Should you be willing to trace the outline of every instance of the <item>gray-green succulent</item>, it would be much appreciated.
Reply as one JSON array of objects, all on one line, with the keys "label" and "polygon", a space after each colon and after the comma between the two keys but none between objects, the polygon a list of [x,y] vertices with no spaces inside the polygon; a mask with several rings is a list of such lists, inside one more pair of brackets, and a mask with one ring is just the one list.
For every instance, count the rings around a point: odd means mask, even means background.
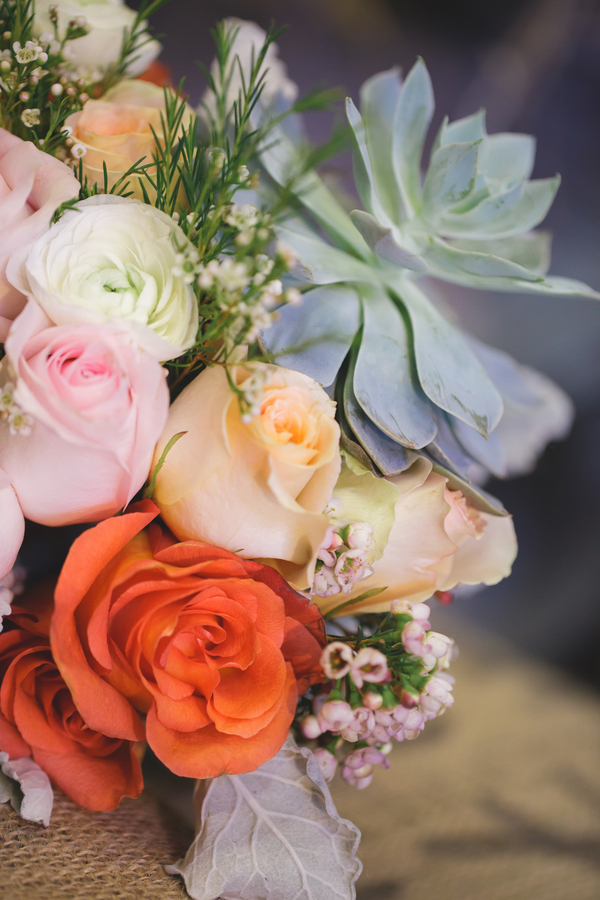
[{"label": "gray-green succulent", "polygon": [[[533,137],[516,134],[487,135],[483,111],[451,123],[444,120],[434,143],[426,173],[422,177],[423,147],[434,109],[433,91],[424,62],[417,62],[403,84],[397,69],[375,75],[361,88],[361,112],[348,99],[347,113],[354,140],[354,164],[357,186],[364,209],[347,213],[313,171],[294,179],[299,151],[281,129],[262,151],[261,162],[275,183],[292,186],[306,214],[285,221],[277,235],[299,258],[294,273],[306,288],[303,306],[282,310],[279,322],[264,335],[264,345],[280,363],[305,372],[335,392],[345,445],[359,455],[367,455],[382,474],[397,474],[409,465],[415,451],[428,456],[483,508],[498,508],[495,502],[468,481],[483,468],[501,476],[526,470],[547,440],[564,435],[571,421],[571,407],[563,392],[542,376],[520,367],[510,357],[469,337],[435,299],[433,278],[482,289],[568,295],[600,299],[600,295],[579,281],[546,276],[550,256],[549,235],[533,230],[547,214],[560,179],[529,180],[536,152]],[[523,433],[523,455],[517,450],[519,427]],[[501,424],[505,410],[510,425]]]}]

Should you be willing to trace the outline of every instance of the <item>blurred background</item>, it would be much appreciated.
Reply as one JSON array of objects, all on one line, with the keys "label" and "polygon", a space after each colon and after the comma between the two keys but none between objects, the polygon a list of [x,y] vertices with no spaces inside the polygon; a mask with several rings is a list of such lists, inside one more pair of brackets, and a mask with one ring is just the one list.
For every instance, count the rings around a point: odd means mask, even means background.
[{"label": "blurred background", "polygon": [[[208,28],[225,15],[251,19],[267,29],[271,22],[289,27],[279,40],[280,54],[303,93],[318,83],[341,88],[356,100],[362,81],[375,73],[399,64],[406,73],[419,55],[425,59],[433,80],[437,109],[431,132],[435,133],[444,113],[453,119],[486,107],[489,132],[509,130],[534,134],[539,142],[534,178],[562,174],[562,187],[544,225],[555,234],[552,273],[581,279],[600,291],[600,5],[592,0],[392,0],[201,0],[173,0],[152,18],[156,30],[165,33],[162,60],[171,68],[175,82],[186,75],[186,90],[195,104],[204,89],[202,74],[191,66],[198,58],[208,64],[214,55]],[[575,401],[577,416],[571,438],[548,449],[534,475],[488,486],[514,515],[521,550],[510,580],[454,603],[452,614],[468,618],[504,636],[536,656],[552,661],[600,688],[600,370],[600,305],[593,301],[486,293],[455,287],[449,296],[464,326],[475,335],[552,377]],[[313,115],[309,125],[312,140],[325,140],[341,110]],[[348,191],[352,186],[350,154],[328,164],[329,177],[337,177]]]}]

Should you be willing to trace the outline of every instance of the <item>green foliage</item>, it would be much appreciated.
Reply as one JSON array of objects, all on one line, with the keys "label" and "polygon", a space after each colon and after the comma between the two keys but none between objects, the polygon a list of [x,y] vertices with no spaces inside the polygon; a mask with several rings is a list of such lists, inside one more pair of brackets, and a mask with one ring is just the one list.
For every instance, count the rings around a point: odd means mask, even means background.
[{"label": "green foliage", "polygon": [[116,63],[107,69],[97,81],[86,79],[70,71],[65,52],[66,44],[88,34],[88,27],[78,25],[74,19],[64,28],[57,12],[51,16],[54,30],[53,40],[41,43],[34,35],[34,0],[0,0],[0,126],[22,139],[31,141],[40,149],[67,160],[69,153],[69,133],[63,128],[68,115],[81,110],[89,97],[98,97],[123,77],[141,49],[151,39],[146,22],[147,18],[169,0],[143,0],[132,27],[124,31],[120,55]]},{"label": "green foliage", "polygon": [[[301,110],[325,108],[334,92],[315,90],[285,113],[274,118],[266,116],[260,105],[267,73],[264,63],[268,48],[281,32],[270,30],[260,51],[253,58],[250,72],[244,73],[239,58],[231,52],[239,28],[220,23],[212,32],[216,47],[217,78],[202,64],[212,102],[202,101],[201,116],[191,115],[181,85],[175,90],[165,87],[165,107],[161,117],[161,136],[155,134],[156,149],[152,163],[143,161],[131,167],[112,191],[129,197],[132,178],[138,179],[145,201],[177,220],[190,244],[178,248],[184,273],[196,291],[201,319],[196,345],[181,357],[168,363],[173,395],[208,364],[226,364],[236,357],[239,345],[255,343],[259,330],[269,325],[273,317],[269,310],[289,299],[282,291],[281,278],[289,269],[290,257],[275,250],[274,222],[288,207],[293,191],[282,192],[272,207],[260,210],[246,203],[240,207],[234,201],[239,190],[254,190],[258,185],[258,174],[251,174],[259,147],[270,139],[270,134],[286,116]],[[324,155],[320,147],[304,161],[308,170]],[[239,69],[241,86],[237,97],[231,98],[231,84]],[[82,176],[82,191],[90,190]]]},{"label": "green foliage", "polygon": [[[58,39],[58,18],[55,25],[55,40],[41,45],[33,35],[34,0],[0,0],[0,125],[22,139],[31,141],[40,149],[54,154],[69,136],[61,128],[68,115],[81,109],[92,87],[70,79],[62,73],[65,65],[64,49],[67,42],[87,34],[86,29],[73,24],[68,25],[63,39]],[[61,93],[55,94],[51,90],[56,84],[55,91]]]}]

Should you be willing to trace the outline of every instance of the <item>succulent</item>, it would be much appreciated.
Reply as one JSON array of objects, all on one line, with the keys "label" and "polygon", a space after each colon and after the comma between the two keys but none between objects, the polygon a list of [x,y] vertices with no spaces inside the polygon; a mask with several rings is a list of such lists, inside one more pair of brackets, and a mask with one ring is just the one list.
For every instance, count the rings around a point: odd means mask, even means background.
[{"label": "succulent", "polygon": [[[354,165],[358,191],[365,209],[347,213],[313,171],[294,177],[300,165],[297,147],[280,129],[261,153],[262,164],[276,184],[293,189],[306,215],[287,220],[277,229],[279,237],[299,258],[293,274],[304,284],[304,305],[282,310],[278,323],[263,335],[264,346],[280,363],[306,372],[335,393],[346,447],[384,474],[396,474],[409,466],[416,452],[426,456],[482,508],[500,510],[498,503],[469,482],[473,474],[480,480],[482,469],[500,476],[525,471],[548,440],[565,435],[571,421],[571,404],[560,389],[546,379],[465,334],[436,296],[433,278],[488,290],[562,294],[600,299],[600,295],[579,281],[545,276],[550,256],[549,235],[531,230],[547,215],[560,179],[529,180],[535,153],[534,138],[517,134],[486,135],[484,111],[452,123],[444,119],[434,144],[425,176],[421,175],[424,140],[434,111],[433,91],[424,62],[418,61],[403,84],[396,68],[372,77],[361,88],[361,114],[348,99],[347,113],[354,139]],[[519,434],[523,435],[523,455],[518,452]],[[500,425],[505,409],[510,424]]]}]

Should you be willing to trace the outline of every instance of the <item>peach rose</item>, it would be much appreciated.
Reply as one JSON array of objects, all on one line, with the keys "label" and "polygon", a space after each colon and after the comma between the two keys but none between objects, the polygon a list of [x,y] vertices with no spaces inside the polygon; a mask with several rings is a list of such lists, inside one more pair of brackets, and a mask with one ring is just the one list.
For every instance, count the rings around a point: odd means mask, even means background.
[{"label": "peach rose", "polygon": [[76,707],[68,687],[60,674],[52,657],[47,632],[52,604],[52,593],[47,591],[33,616],[28,608],[26,597],[21,600],[21,608],[4,622],[13,628],[0,634],[0,746],[13,760],[29,755],[49,775],[53,782],[78,804],[93,810],[115,809],[123,796],[138,797],[143,786],[141,769],[132,742],[111,738],[91,729]]},{"label": "peach rose", "polygon": [[157,756],[177,775],[201,778],[252,771],[278,752],[285,740],[296,709],[297,697],[322,676],[320,653],[325,642],[323,621],[317,608],[291,590],[280,575],[268,567],[238,557],[228,551],[197,542],[178,543],[153,520],[159,513],[152,501],[142,501],[123,516],[112,518],[83,533],[73,544],[58,581],[51,630],[51,647],[62,675],[72,687],[75,703],[91,728],[116,738],[136,740],[145,734],[138,712],[146,715],[146,739]]},{"label": "peach rose", "polygon": [[170,438],[180,431],[188,432],[170,451],[157,479],[155,498],[165,521],[180,540],[204,540],[248,558],[260,558],[274,565],[295,588],[303,589],[311,585],[317,554],[327,531],[329,521],[323,514],[340,472],[339,427],[334,419],[335,405],[316,382],[300,373],[275,366],[258,364],[238,368],[233,374],[240,390],[250,396],[258,414],[245,421],[241,414],[239,400],[229,387],[225,371],[220,366],[203,371],[171,405],[168,421],[155,453],[156,461]]},{"label": "peach rose", "polygon": [[383,555],[370,565],[375,574],[355,585],[351,593],[315,599],[324,614],[343,602],[373,589],[384,588],[382,592],[354,606],[350,605],[344,609],[344,614],[388,611],[392,600],[405,598],[415,602],[424,601],[438,591],[447,591],[459,584],[495,584],[509,575],[517,552],[517,545],[512,518],[481,513],[471,507],[461,493],[448,488],[447,479],[433,472],[431,464],[421,457],[404,473],[388,480],[398,487],[400,495],[395,508],[395,519]]},{"label": "peach rose", "polygon": [[8,259],[14,250],[35,240],[48,228],[53,214],[58,206],[79,194],[79,182],[65,164],[36,148],[33,143],[21,139],[0,128],[0,342],[5,340],[11,322],[24,306],[26,301],[22,293],[7,281],[5,276]]},{"label": "peach rose", "polygon": [[[104,94],[101,100],[89,100],[81,111],[72,113],[64,123],[73,130],[73,139],[86,151],[82,159],[83,171],[90,183],[104,184],[103,163],[107,167],[109,191],[132,165],[142,160],[144,164],[152,163],[156,148],[155,134],[160,143],[164,143],[163,120],[165,113],[164,89],[150,82],[138,80],[124,80]],[[142,176],[131,176],[129,188],[137,199],[144,200],[140,182]],[[183,121],[187,128],[193,114],[190,108]],[[147,190],[151,187],[144,178],[144,184]]]},{"label": "peach rose", "polygon": [[0,422],[0,465],[11,482],[25,516],[46,526],[97,520],[113,514],[126,505],[145,482],[149,471],[154,447],[166,420],[169,402],[164,370],[154,358],[137,347],[132,336],[115,324],[54,326],[35,302],[31,300],[12,326],[0,372],[5,419]]}]

